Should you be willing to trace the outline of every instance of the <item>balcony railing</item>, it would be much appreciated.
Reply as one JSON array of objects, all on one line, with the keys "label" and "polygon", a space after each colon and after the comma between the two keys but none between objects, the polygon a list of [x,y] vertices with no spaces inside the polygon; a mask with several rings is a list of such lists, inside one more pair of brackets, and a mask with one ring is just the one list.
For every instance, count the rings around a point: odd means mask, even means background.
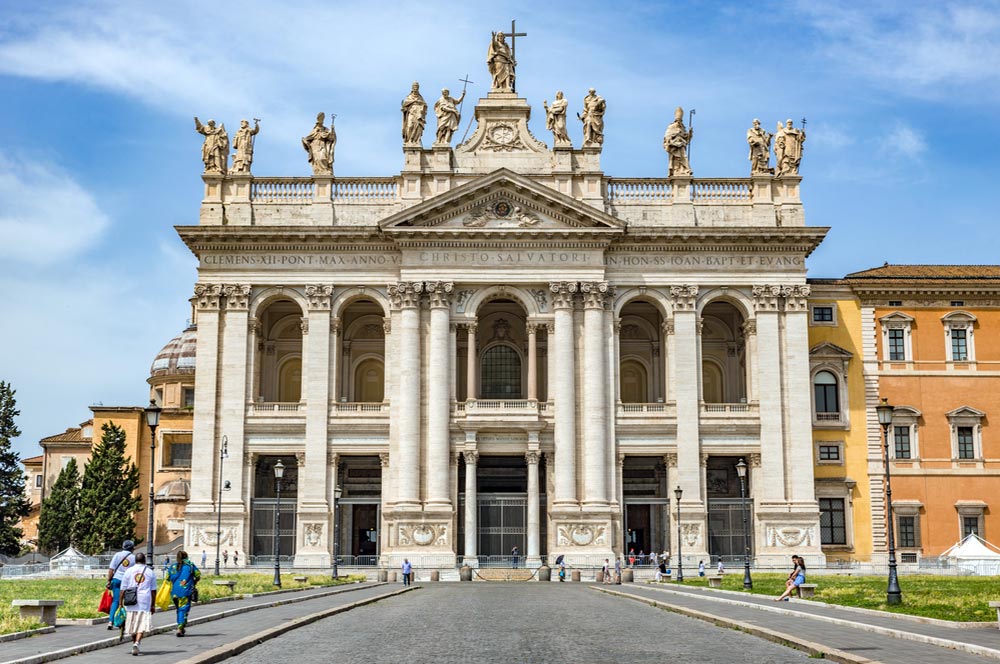
[{"label": "balcony railing", "polygon": [[334,414],[342,416],[349,416],[353,415],[362,416],[385,414],[389,413],[389,402],[339,402],[334,404],[332,410]]},{"label": "balcony railing", "polygon": [[839,412],[820,412],[816,414],[816,420],[819,422],[838,422],[842,419]]},{"label": "balcony railing", "polygon": [[539,410],[543,410],[549,405],[544,402],[524,399],[514,400],[480,399],[455,402],[454,407],[455,415],[472,414],[486,414],[503,412],[513,414],[529,415],[536,414]]},{"label": "balcony railing", "polygon": [[278,178],[257,179],[253,181],[251,189],[251,200],[255,203],[309,203],[313,202],[315,185],[311,178],[301,178],[285,177]]},{"label": "balcony railing", "polygon": [[272,415],[293,415],[305,410],[305,404],[298,402],[253,402],[249,404],[248,411],[248,415],[259,415],[263,414]]},{"label": "balcony railing", "polygon": [[334,180],[332,192],[332,200],[336,203],[384,204],[396,203],[398,188],[396,179],[391,177],[367,177],[363,178],[338,178]]},{"label": "balcony railing", "polygon": [[616,178],[608,180],[607,191],[608,201],[612,204],[629,204],[664,203],[672,200],[673,193],[670,179],[638,178]]},{"label": "balcony railing", "polygon": [[617,414],[619,418],[657,418],[672,417],[676,416],[676,407],[674,403],[655,402],[651,403],[621,403],[617,404]]},{"label": "balcony railing", "polygon": [[751,416],[755,416],[759,415],[759,404],[755,403],[709,403],[701,402],[701,411],[702,415],[713,416],[740,415]]},{"label": "balcony railing", "polygon": [[727,203],[742,202],[751,202],[751,189],[749,180],[741,179],[704,179],[692,181],[691,200],[698,202],[723,202]]}]

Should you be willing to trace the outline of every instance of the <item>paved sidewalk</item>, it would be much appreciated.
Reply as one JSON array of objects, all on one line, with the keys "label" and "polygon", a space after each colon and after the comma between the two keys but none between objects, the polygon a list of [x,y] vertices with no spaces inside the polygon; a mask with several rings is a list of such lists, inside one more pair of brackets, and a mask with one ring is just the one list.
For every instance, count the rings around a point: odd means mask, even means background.
[{"label": "paved sidewalk", "polygon": [[[256,596],[251,598],[193,606],[189,620],[188,636],[180,639],[170,634],[147,637],[149,651],[169,650],[169,656],[157,661],[175,662],[181,659],[179,645],[190,643],[183,652],[193,653],[199,650],[216,647],[230,640],[251,634],[281,621],[305,615],[339,603],[345,604],[395,589],[392,584],[363,583],[337,587],[315,588],[292,592]],[[75,647],[104,641],[119,634],[102,624],[94,626],[59,626],[55,633],[4,643],[0,649],[4,663],[22,660]],[[121,651],[103,649],[73,657],[72,662],[83,661],[106,662],[113,652],[124,655],[127,646],[122,644]],[[175,625],[175,613],[173,609],[153,615],[153,629]],[[198,625],[199,619],[214,615],[242,610],[241,613]],[[231,632],[240,634],[232,638],[222,636]],[[263,608],[278,602],[284,603],[280,606]],[[163,648],[165,642],[169,644],[169,648]]]},{"label": "paved sidewalk", "polygon": [[[876,662],[916,664],[938,664],[945,661],[956,664],[996,662],[991,657],[959,651],[918,641],[922,638],[945,639],[998,650],[995,657],[1000,657],[1000,631],[996,626],[962,629],[926,624],[888,615],[875,615],[846,610],[831,605],[805,601],[775,602],[769,597],[717,592],[673,584],[666,588],[639,584],[627,584],[611,588],[615,591],[655,601],[660,604],[698,612],[751,626],[795,636],[810,642]],[[874,632],[879,629],[906,632],[913,640]]]}]

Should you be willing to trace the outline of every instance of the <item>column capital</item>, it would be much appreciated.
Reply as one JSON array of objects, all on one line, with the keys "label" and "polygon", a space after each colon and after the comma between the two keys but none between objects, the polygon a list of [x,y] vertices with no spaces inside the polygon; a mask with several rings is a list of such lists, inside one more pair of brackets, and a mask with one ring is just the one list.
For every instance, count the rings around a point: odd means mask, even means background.
[{"label": "column capital", "polygon": [[525,453],[526,464],[531,465],[537,465],[540,461],[540,452],[536,450],[530,450]]},{"label": "column capital", "polygon": [[390,455],[387,451],[379,454],[380,466],[382,468],[388,468],[390,463]]},{"label": "column capital", "polygon": [[248,304],[251,287],[249,284],[227,284],[222,286],[222,292],[226,299],[226,310],[244,310],[248,309]]},{"label": "column capital", "polygon": [[478,451],[463,451],[463,457],[466,465],[476,465],[478,462],[479,455]]},{"label": "column capital", "polygon": [[538,328],[542,325],[534,322],[527,322],[526,325],[526,331],[529,335],[533,335],[537,334]]},{"label": "column capital", "polygon": [[432,309],[437,308],[448,308],[450,305],[451,296],[454,286],[453,282],[437,281],[428,281],[423,284],[424,291],[428,293],[430,300],[430,306]]},{"label": "column capital", "polygon": [[578,290],[578,284],[575,282],[550,282],[549,286],[550,290],[553,294],[553,300],[552,305],[553,309],[563,309],[572,308],[574,303],[574,297]]},{"label": "column capital", "polygon": [[580,290],[583,295],[584,307],[588,309],[603,309],[605,304],[605,299],[614,294],[614,289],[604,280],[599,282],[581,282],[579,286]]},{"label": "column capital", "polygon": [[423,289],[423,282],[399,282],[388,286],[388,291],[392,307],[398,309],[417,308],[419,305],[421,293]]},{"label": "column capital", "polygon": [[783,288],[781,286],[763,285],[755,285],[751,290],[754,301],[754,305],[755,311],[778,311],[779,299],[782,295]]},{"label": "column capital", "polygon": [[752,468],[757,468],[761,467],[761,453],[751,453],[747,455],[748,462]]},{"label": "column capital", "polygon": [[745,321],[742,326],[743,332],[746,337],[756,335],[757,331],[757,322],[755,318],[750,318]]},{"label": "column capital", "polygon": [[553,335],[555,331],[555,325],[552,321],[544,323],[547,335]]},{"label": "column capital", "polygon": [[804,312],[808,310],[808,298],[812,288],[808,285],[794,285],[783,288],[783,294],[786,299],[786,311]]},{"label": "column capital", "polygon": [[221,284],[202,284],[200,283],[195,285],[194,292],[194,296],[197,300],[196,304],[198,311],[205,311],[218,310],[220,307],[220,299],[223,294]]},{"label": "column capital", "polygon": [[327,456],[327,466],[334,466],[338,464],[339,460],[339,453],[329,450],[328,449]]},{"label": "column capital", "polygon": [[330,324],[330,329],[331,333],[336,334],[340,333],[341,325],[341,319],[338,317],[331,317]]},{"label": "column capital", "polygon": [[309,321],[308,317],[302,316],[304,317],[300,317],[300,329],[303,335],[307,335],[309,330]]},{"label": "column capital", "polygon": [[478,326],[478,321],[472,321],[463,324],[466,330],[470,335],[474,335],[476,333]]},{"label": "column capital", "polygon": [[390,317],[383,317],[383,331],[385,335],[391,334],[391,330],[392,326]]},{"label": "column capital", "polygon": [[678,462],[676,453],[667,453],[663,455],[664,463],[667,468],[676,468]]},{"label": "column capital", "polygon": [[669,335],[673,335],[675,332],[675,322],[673,317],[662,320],[661,327],[664,334]]},{"label": "column capital", "polygon": [[248,317],[248,332],[255,337],[259,337],[261,334],[261,325],[260,320],[256,317]]},{"label": "column capital", "polygon": [[670,295],[673,305],[675,311],[693,311],[696,309],[697,297],[699,291],[699,287],[695,285],[670,286]]},{"label": "column capital", "polygon": [[295,454],[298,468],[301,468],[305,466],[306,457],[305,452],[296,452]]},{"label": "column capital", "polygon": [[326,284],[317,284],[315,285],[306,285],[304,289],[308,304],[309,310],[329,310],[331,306],[331,298],[333,291],[333,286]]}]

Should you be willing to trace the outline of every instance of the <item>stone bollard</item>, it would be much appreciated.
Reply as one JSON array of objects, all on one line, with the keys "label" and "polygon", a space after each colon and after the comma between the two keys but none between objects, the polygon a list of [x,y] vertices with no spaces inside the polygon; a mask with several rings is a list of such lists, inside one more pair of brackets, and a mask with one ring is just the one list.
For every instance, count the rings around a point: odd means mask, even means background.
[{"label": "stone bollard", "polygon": [[622,573],[622,583],[634,583],[634,571],[631,569],[625,569]]},{"label": "stone bollard", "polygon": [[435,570],[430,572],[430,581],[433,582],[438,582],[440,579],[440,574],[438,570]]},{"label": "stone bollard", "polygon": [[598,570],[595,574],[595,582],[598,583],[603,583],[604,581],[604,571],[602,570]]},{"label": "stone bollard", "polygon": [[571,575],[571,581],[574,582],[580,582],[581,580],[581,574],[579,570],[572,570]]},{"label": "stone bollard", "polygon": [[397,582],[397,572],[395,571],[391,571],[389,572],[388,573],[388,582],[393,583]]},{"label": "stone bollard", "polygon": [[377,578],[378,582],[387,582],[388,578],[388,570],[380,569],[377,574]]},{"label": "stone bollard", "polygon": [[538,581],[543,582],[551,582],[551,568],[543,565],[538,569],[537,576]]},{"label": "stone bollard", "polygon": [[463,582],[472,581],[472,577],[473,571],[471,567],[467,566],[463,566],[460,570],[460,581]]}]

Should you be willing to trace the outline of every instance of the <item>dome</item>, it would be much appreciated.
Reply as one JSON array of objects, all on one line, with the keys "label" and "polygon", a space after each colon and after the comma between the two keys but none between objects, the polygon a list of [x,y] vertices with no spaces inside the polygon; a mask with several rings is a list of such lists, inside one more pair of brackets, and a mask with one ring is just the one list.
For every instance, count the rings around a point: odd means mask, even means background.
[{"label": "dome", "polygon": [[152,364],[150,372],[152,377],[178,375],[193,375],[195,371],[196,337],[196,328],[193,324],[166,344],[157,355]]}]

